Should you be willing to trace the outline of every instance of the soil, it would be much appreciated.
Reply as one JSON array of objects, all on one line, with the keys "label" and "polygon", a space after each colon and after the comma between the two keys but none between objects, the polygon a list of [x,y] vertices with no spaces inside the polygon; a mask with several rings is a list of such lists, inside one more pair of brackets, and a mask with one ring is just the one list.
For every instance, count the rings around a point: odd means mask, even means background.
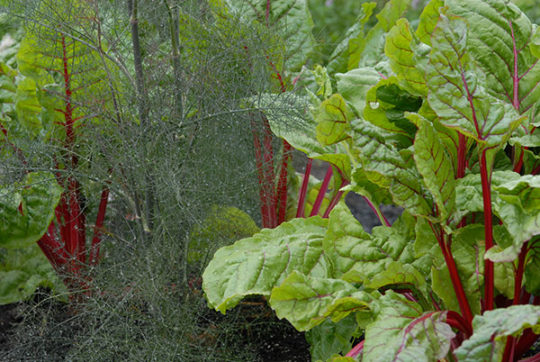
[{"label": "soil", "polygon": [[12,333],[14,328],[21,322],[23,318],[19,314],[18,309],[19,303],[14,303],[0,306],[0,356],[9,349],[9,338]]}]

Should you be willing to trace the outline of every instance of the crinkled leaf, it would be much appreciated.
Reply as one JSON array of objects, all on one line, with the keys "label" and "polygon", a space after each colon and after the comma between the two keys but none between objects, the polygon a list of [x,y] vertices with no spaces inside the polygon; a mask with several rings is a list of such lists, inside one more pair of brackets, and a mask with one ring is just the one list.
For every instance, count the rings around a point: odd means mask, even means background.
[{"label": "crinkled leaf", "polygon": [[442,15],[433,33],[432,40],[433,46],[430,55],[430,62],[428,66],[427,82],[429,89],[428,99],[431,106],[440,118],[441,123],[448,127],[457,129],[462,133],[477,140],[480,144],[489,147],[501,145],[509,138],[512,132],[523,120],[515,109],[507,102],[502,101],[489,94],[485,87],[485,75],[480,68],[476,67],[468,51],[467,42],[468,30],[466,22],[460,18]]},{"label": "crinkled leaf", "polygon": [[437,206],[437,211],[440,217],[441,221],[446,221],[453,211],[455,202],[455,177],[451,157],[446,151],[445,146],[439,137],[437,132],[429,122],[421,122],[415,138],[414,149],[414,157],[418,170],[422,176],[427,189],[430,191]]},{"label": "crinkled leaf", "polygon": [[54,211],[60,199],[62,189],[57,183],[53,175],[47,172],[34,172],[27,175],[22,184],[0,189],[0,246],[6,248],[25,247],[39,240],[46,231],[54,216]]},{"label": "crinkled leaf", "polygon": [[535,57],[531,54],[529,46],[533,31],[531,21],[512,1],[496,0],[473,1],[467,0],[450,0],[446,2],[450,12],[465,19],[469,25],[468,50],[475,59],[487,73],[487,79],[486,90],[501,100],[513,105],[522,113],[531,107],[540,98],[540,64]]},{"label": "crinkled leaf", "polygon": [[63,290],[63,284],[57,276],[51,265],[36,243],[23,248],[11,249],[1,251],[0,262],[0,305],[12,303],[24,300],[32,296],[38,286],[46,287],[55,290]]},{"label": "crinkled leaf", "polygon": [[424,72],[417,68],[418,61],[415,57],[412,47],[416,45],[413,44],[413,36],[411,32],[409,22],[405,19],[399,19],[396,24],[386,36],[385,53],[390,60],[391,67],[398,77],[403,88],[413,95],[423,96],[427,95],[427,89]]},{"label": "crinkled leaf", "polygon": [[427,288],[425,277],[411,264],[402,263],[394,261],[388,264],[385,269],[375,275],[370,280],[365,280],[364,285],[366,288],[377,289],[385,286],[394,285],[402,287],[412,286],[422,292],[427,295]]},{"label": "crinkled leaf", "polygon": [[487,361],[500,361],[503,353],[506,340],[508,336],[516,336],[520,335],[522,331],[528,328],[532,328],[535,333],[540,333],[540,306],[526,305],[519,305],[487,311],[482,315],[476,315],[473,320],[473,335],[462,343],[455,353],[460,362]]},{"label": "crinkled leaf", "polygon": [[511,137],[509,141],[510,145],[518,145],[526,147],[540,147],[540,133],[538,132],[533,133],[535,134],[528,134],[520,136]]},{"label": "crinkled leaf", "polygon": [[355,337],[358,329],[354,314],[352,314],[335,323],[328,319],[306,332],[306,339],[310,346],[310,353],[312,360],[318,361],[319,360],[325,361],[337,353],[346,354],[352,347],[351,341],[354,335]]},{"label": "crinkled leaf", "polygon": [[432,209],[428,200],[429,196],[425,192],[421,181],[421,177],[414,166],[412,155],[408,155],[406,160],[390,142],[393,135],[366,122],[359,121],[352,124],[354,129],[354,148],[358,153],[368,180],[383,187],[389,188],[391,194],[395,203],[403,207],[415,215],[426,216],[432,214]]},{"label": "crinkled leaf", "polygon": [[379,309],[376,320],[367,327],[363,355],[363,362],[375,361],[379,362],[390,361],[429,361],[438,360],[445,357],[450,348],[450,341],[455,335],[450,326],[445,323],[446,317],[446,312],[430,312],[424,313],[421,307],[417,303],[407,300],[404,296],[388,290],[376,303]]},{"label": "crinkled leaf", "polygon": [[309,277],[294,270],[279,286],[273,288],[269,302],[279,318],[286,318],[297,330],[302,331],[308,330],[323,322],[326,318],[330,318],[333,322],[337,322],[351,313],[356,311],[369,309],[369,303],[374,299],[369,293],[359,290],[351,284],[345,281],[337,279]]},{"label": "crinkled leaf", "polygon": [[359,115],[363,114],[365,106],[367,90],[376,84],[381,78],[381,73],[370,67],[365,67],[361,68],[356,68],[345,73],[337,73],[335,76],[337,84],[337,90],[355,111]]},{"label": "crinkled leaf", "polygon": [[376,207],[381,204],[390,204],[392,200],[391,196],[387,189],[383,188],[376,184],[370,181],[367,177],[361,165],[360,165],[353,170],[351,184],[343,189],[352,191],[360,195],[367,197],[372,203]]},{"label": "crinkled leaf", "polygon": [[514,296],[515,272],[515,267],[513,263],[509,262],[499,262],[494,264],[494,286],[498,291],[509,299],[512,300]]},{"label": "crinkled leaf", "polygon": [[416,36],[420,39],[419,40],[426,44],[431,45],[431,36],[435,28],[438,21],[440,15],[439,10],[444,4],[444,0],[431,0],[424,8],[420,16],[418,27],[416,32]]},{"label": "crinkled leaf", "polygon": [[367,234],[360,223],[356,220],[344,203],[340,203],[332,212],[330,216],[327,234],[323,243],[326,256],[331,260],[334,267],[334,277],[343,279],[347,281],[369,283],[373,280],[375,289],[382,285],[406,282],[418,282],[419,290],[422,285],[423,279],[418,277],[413,268],[406,269],[409,275],[403,280],[399,280],[400,276],[396,276],[389,273],[383,273],[394,262],[400,263],[390,270],[403,271],[405,267],[400,264],[406,264],[414,261],[412,240],[414,240],[414,221],[410,215],[404,214],[390,227],[381,226],[373,228],[372,234]]},{"label": "crinkled leaf", "polygon": [[338,94],[334,94],[328,99],[321,103],[318,111],[315,116],[315,119],[317,123],[316,131],[317,139],[322,145],[331,145],[339,142],[347,138],[350,127],[350,122],[354,116],[342,96]]},{"label": "crinkled leaf", "polygon": [[[519,253],[524,242],[528,240],[533,236],[540,234],[540,221],[539,184],[540,176],[522,175],[509,171],[494,171],[492,177],[492,206],[494,214],[501,220],[513,239],[511,245],[503,245],[504,250],[496,249],[489,251],[485,256],[494,261],[513,261]],[[458,210],[458,215],[464,215],[470,212],[480,212],[484,211],[480,175],[476,174],[471,174],[458,181],[456,188],[456,206]]]},{"label": "crinkled leaf", "polygon": [[294,219],[273,229],[265,229],[251,237],[237,241],[235,244],[221,248],[215,254],[203,274],[203,288],[205,292],[210,306],[224,313],[229,309],[233,307],[246,295],[259,294],[268,296],[273,288],[278,285],[291,273],[295,270],[307,275],[317,277],[327,277],[330,273],[323,251],[322,242],[326,232],[327,220],[316,216],[315,217]]}]

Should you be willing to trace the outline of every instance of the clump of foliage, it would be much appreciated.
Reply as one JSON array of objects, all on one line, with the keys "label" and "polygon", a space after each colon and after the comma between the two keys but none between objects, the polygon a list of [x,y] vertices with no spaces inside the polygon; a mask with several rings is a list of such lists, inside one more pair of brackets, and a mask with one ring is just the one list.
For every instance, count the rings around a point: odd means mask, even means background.
[{"label": "clump of foliage", "polygon": [[[513,360],[524,354],[536,340],[540,325],[537,246],[540,233],[540,210],[536,198],[540,187],[537,121],[540,74],[537,26],[516,6],[507,1],[430,0],[415,27],[402,17],[411,2],[392,0],[377,15],[378,23],[366,32],[357,23],[336,50],[325,68],[315,68],[307,101],[297,100],[296,108],[312,110],[295,123],[274,115],[269,107],[263,109],[274,132],[307,155],[324,153],[349,183],[343,191],[355,191],[370,200],[383,225],[367,234],[342,202],[327,217],[297,218],[220,249],[205,271],[203,284],[210,306],[224,313],[250,294],[264,295],[278,316],[291,322],[298,330],[308,331],[314,359],[381,361],[424,357],[430,360],[456,358],[461,361]],[[401,217],[390,226],[376,205],[391,202],[405,209]],[[365,3],[359,19],[362,25],[371,17],[375,4]]]}]

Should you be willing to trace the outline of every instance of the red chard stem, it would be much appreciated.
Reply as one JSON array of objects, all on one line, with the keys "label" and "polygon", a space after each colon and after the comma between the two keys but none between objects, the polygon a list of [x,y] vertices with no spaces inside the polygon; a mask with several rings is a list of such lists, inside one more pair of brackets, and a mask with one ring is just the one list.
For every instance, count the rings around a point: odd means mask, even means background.
[{"label": "red chard stem", "polygon": [[304,174],[300,191],[298,200],[298,204],[296,217],[301,218],[305,217],[305,200],[309,183],[309,181],[312,165],[313,160],[312,159],[308,159],[308,160]]},{"label": "red chard stem", "polygon": [[314,216],[318,214],[326,193],[331,177],[332,179],[333,172],[332,167],[333,166],[329,165],[324,179],[316,199],[310,214],[310,216]]}]

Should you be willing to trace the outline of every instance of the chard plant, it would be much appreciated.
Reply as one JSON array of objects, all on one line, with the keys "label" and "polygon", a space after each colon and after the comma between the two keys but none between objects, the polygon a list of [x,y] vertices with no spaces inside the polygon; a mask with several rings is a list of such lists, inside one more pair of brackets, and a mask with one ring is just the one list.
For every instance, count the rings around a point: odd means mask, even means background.
[{"label": "chard plant", "polygon": [[[287,319],[298,330],[307,331],[314,360],[356,361],[437,360],[481,361],[511,361],[520,359],[534,344],[540,332],[539,246],[540,238],[540,175],[538,104],[540,96],[540,31],[515,4],[504,0],[430,0],[414,27],[403,16],[411,1],[390,0],[377,16],[377,24],[365,32],[364,27],[375,7],[367,2],[357,22],[338,46],[326,67],[316,67],[311,72],[319,89],[308,93],[307,101],[283,95],[280,107],[296,107],[300,115],[286,119],[268,106],[263,109],[273,132],[299,151],[330,161],[343,177],[341,192],[358,192],[368,200],[382,223],[368,234],[342,201],[326,217],[303,215],[218,250],[203,274],[203,286],[210,307],[225,313],[248,295],[263,295],[279,317]],[[391,225],[377,206],[390,203],[403,207],[402,216]]]},{"label": "chard plant", "polygon": [[[5,149],[4,158],[14,157],[19,160],[24,173],[28,173],[21,195],[4,198],[6,204],[1,217],[8,222],[3,225],[2,239],[11,246],[26,247],[36,242],[55,270],[63,276],[64,283],[72,291],[87,290],[89,278],[88,267],[96,264],[99,258],[101,238],[109,196],[109,186],[107,182],[101,184],[91,183],[83,186],[80,176],[91,167],[89,160],[91,152],[84,129],[94,122],[103,122],[102,114],[111,108],[115,96],[109,65],[105,59],[103,45],[95,46],[76,36],[70,27],[76,19],[80,27],[86,27],[96,19],[91,16],[93,8],[78,2],[56,15],[65,19],[64,27],[56,26],[47,18],[37,19],[27,25],[16,56],[16,69],[2,63],[3,101],[3,116],[0,122]],[[88,205],[85,189],[98,189],[98,202],[95,222],[89,232],[87,220]],[[48,6],[63,4],[41,2],[36,11],[45,11]],[[37,148],[46,153],[46,157],[36,155]],[[18,207],[19,214],[12,213],[14,206]]]}]

